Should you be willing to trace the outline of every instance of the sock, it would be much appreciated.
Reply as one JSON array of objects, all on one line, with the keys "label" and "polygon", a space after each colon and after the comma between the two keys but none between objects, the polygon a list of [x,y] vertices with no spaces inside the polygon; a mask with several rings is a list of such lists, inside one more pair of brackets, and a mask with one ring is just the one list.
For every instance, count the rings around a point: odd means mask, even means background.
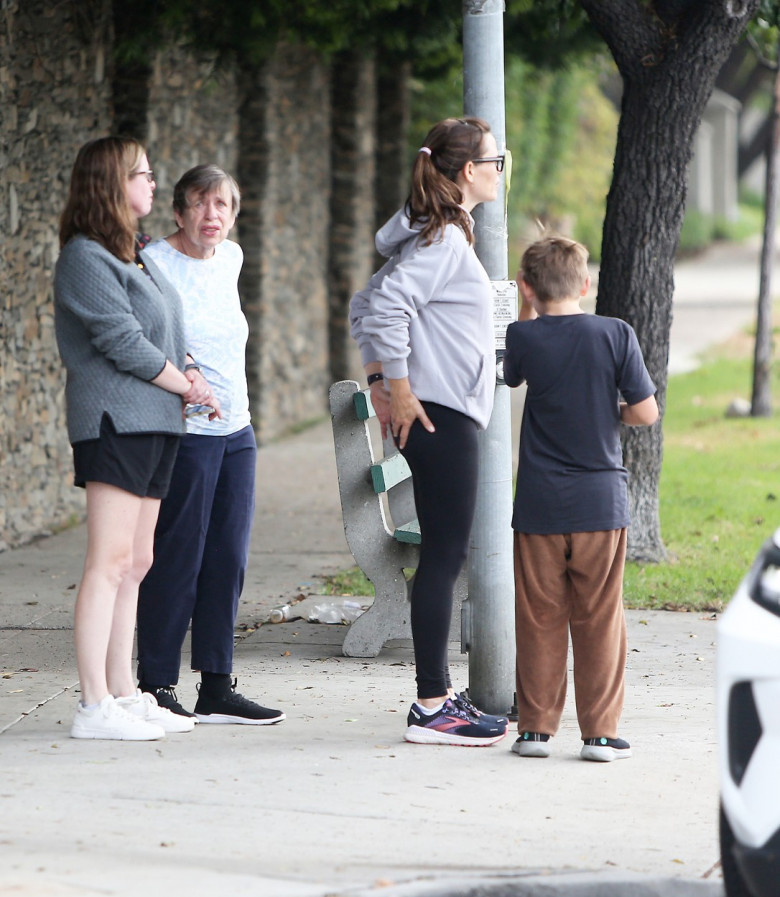
[{"label": "sock", "polygon": [[100,705],[100,703],[87,704],[80,700],[79,703],[82,708],[89,711],[93,711],[97,709]]},{"label": "sock", "polygon": [[424,715],[432,716],[436,713],[441,710],[445,703],[440,704],[435,707],[431,708],[426,707],[417,702],[416,701],[416,706],[421,710]]},{"label": "sock", "polygon": [[231,674],[221,674],[202,671],[201,673],[202,687],[205,692],[214,696],[219,696],[228,693],[232,686]]}]

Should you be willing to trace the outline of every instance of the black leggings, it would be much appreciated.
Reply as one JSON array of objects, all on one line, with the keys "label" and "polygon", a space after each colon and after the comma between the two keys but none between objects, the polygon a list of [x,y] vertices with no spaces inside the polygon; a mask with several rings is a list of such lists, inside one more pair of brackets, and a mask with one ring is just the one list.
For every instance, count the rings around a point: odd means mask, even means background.
[{"label": "black leggings", "polygon": [[411,627],[415,653],[417,692],[419,698],[431,698],[446,695],[450,683],[447,659],[454,586],[467,555],[476,501],[479,451],[477,426],[473,420],[462,413],[436,403],[422,402],[423,406],[435,428],[435,434],[428,433],[418,419],[411,428],[406,445],[402,452],[412,472],[414,495],[422,540],[419,563],[411,593]]}]

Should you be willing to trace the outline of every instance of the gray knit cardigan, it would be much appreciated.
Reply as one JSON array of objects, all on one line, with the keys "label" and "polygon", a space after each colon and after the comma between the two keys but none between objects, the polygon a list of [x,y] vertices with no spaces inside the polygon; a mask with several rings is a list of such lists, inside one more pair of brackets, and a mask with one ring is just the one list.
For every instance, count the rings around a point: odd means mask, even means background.
[{"label": "gray knit cardigan", "polygon": [[149,275],[132,262],[121,261],[95,241],[78,234],[63,247],[56,265],[54,278],[55,330],[60,354],[67,371],[66,394],[68,436],[71,443],[99,437],[102,415],[107,411],[117,432],[179,434],[184,431],[181,397],[149,383],[163,370],[167,359],[183,370],[186,352],[180,296],[150,260],[141,255]]}]

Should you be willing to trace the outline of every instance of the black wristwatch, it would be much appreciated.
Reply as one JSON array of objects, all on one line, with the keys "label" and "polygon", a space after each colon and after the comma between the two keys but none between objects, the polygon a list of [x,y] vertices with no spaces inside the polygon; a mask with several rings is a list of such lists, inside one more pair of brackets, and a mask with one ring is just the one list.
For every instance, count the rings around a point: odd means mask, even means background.
[{"label": "black wristwatch", "polygon": [[369,387],[375,382],[384,379],[384,375],[380,372],[375,372],[367,376],[367,383]]}]

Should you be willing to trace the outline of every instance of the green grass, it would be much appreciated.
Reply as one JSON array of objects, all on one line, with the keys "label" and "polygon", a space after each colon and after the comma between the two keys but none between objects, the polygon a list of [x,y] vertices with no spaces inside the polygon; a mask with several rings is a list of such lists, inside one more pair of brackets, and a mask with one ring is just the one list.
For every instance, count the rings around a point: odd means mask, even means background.
[{"label": "green grass", "polygon": [[358,567],[353,567],[324,578],[322,594],[333,596],[369,596],[374,594],[374,587]]},{"label": "green grass", "polygon": [[750,395],[751,361],[747,358],[733,358],[727,354],[709,358],[698,370],[670,378],[664,422],[664,456],[659,495],[662,535],[670,557],[669,563],[654,565],[627,564],[624,596],[629,607],[719,610],[725,606],[765,538],[780,524],[780,429],[776,418],[727,418],[723,415],[731,399]]},{"label": "green grass", "polygon": [[[699,369],[669,379],[664,427],[664,456],[659,495],[662,535],[669,554],[668,564],[627,564],[624,593],[627,607],[719,612],[727,603],[763,541],[780,523],[780,429],[777,418],[725,418],[724,413],[733,398],[750,396],[752,338],[740,337],[707,358]],[[356,567],[326,580],[326,594],[365,595],[374,593],[371,584]],[[773,376],[773,394],[780,403],[780,377],[776,370]]]}]

